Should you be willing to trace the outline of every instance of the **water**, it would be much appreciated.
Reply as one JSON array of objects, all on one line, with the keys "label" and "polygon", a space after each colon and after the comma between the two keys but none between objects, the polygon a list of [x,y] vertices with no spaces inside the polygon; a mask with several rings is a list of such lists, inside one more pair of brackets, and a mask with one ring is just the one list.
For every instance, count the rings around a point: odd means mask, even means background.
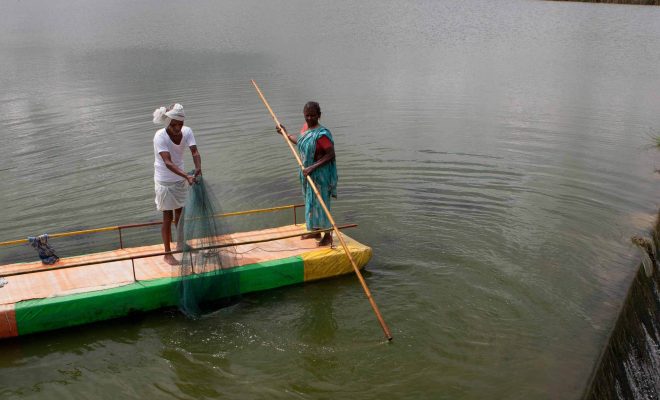
[{"label": "water", "polygon": [[395,339],[388,345],[354,276],[247,296],[241,302],[193,322],[171,311],[40,335],[0,344],[0,395],[4,398],[98,397],[233,398],[397,398],[506,399],[580,398],[607,342],[638,266],[639,255],[628,239],[650,229],[657,205],[657,152],[648,147],[660,129],[660,8],[530,1],[304,1],[101,2],[24,0],[5,2],[0,17],[0,115],[5,139],[0,147],[1,241],[38,233],[158,220],[153,201],[151,112],[160,105],[181,101],[199,144],[204,173],[227,212],[301,202],[295,164],[249,81],[256,79],[282,122],[293,131],[302,124],[302,105],[311,99],[321,102],[323,122],[335,136],[340,177],[339,200],[332,205],[336,220],[360,224],[351,235],[374,248],[366,279]]}]

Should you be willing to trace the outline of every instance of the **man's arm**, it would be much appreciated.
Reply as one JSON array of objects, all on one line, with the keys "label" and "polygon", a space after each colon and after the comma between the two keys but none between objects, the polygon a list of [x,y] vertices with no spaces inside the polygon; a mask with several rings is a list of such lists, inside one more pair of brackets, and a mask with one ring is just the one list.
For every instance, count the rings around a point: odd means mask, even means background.
[{"label": "man's arm", "polygon": [[195,168],[194,176],[196,177],[200,175],[201,175],[201,156],[198,150],[196,145],[192,145],[194,146],[190,146],[190,148]]},{"label": "man's arm", "polygon": [[176,166],[171,159],[171,156],[169,152],[164,151],[159,153],[168,169],[177,175],[184,177],[188,182],[191,185],[195,183],[195,178],[192,176],[187,175],[187,174]]}]

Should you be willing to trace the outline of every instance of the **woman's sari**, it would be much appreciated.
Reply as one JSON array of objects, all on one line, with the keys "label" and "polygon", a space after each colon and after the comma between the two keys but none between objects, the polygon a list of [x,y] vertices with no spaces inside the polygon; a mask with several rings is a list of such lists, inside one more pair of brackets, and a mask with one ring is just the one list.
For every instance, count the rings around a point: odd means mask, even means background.
[{"label": "woman's sari", "polygon": [[[302,187],[302,191],[305,201],[306,225],[308,230],[331,228],[332,225],[306,179],[300,170],[300,176]],[[336,198],[337,194],[336,189],[338,179],[336,165],[335,159],[316,169],[309,175],[315,183],[324,202],[330,211],[330,204],[331,196]],[[317,140],[322,136],[326,136],[334,145],[334,141],[329,130],[319,125],[316,129],[307,129],[298,139],[297,146],[304,168],[308,167],[314,163],[314,158]]]}]

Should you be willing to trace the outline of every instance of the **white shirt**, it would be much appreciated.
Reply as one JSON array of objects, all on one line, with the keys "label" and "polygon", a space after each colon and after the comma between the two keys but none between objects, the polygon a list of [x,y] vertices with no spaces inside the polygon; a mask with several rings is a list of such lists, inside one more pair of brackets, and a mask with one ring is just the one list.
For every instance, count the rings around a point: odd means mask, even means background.
[{"label": "white shirt", "polygon": [[197,145],[192,131],[188,126],[183,126],[181,130],[183,136],[179,145],[174,144],[168,135],[165,128],[158,130],[155,135],[153,140],[154,146],[155,160],[154,164],[155,168],[154,180],[162,182],[175,182],[185,179],[174,173],[168,169],[162,157],[159,152],[169,152],[173,163],[180,169],[185,172],[184,163],[184,153],[189,147]]}]

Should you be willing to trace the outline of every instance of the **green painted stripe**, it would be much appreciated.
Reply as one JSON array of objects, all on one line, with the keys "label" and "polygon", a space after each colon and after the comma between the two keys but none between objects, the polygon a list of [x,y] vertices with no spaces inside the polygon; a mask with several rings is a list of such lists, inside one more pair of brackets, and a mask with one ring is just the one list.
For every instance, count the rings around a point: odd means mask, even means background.
[{"label": "green painted stripe", "polygon": [[265,290],[297,283],[302,283],[304,280],[304,263],[302,257],[296,256],[282,260],[270,261],[252,265],[241,267],[240,280],[241,293],[245,293]]},{"label": "green painted stripe", "polygon": [[16,304],[16,321],[19,335],[55,329],[124,316],[134,312],[145,311],[176,304],[175,292],[171,289],[175,283],[171,278],[148,281],[144,281],[110,289],[58,297],[23,301]]},{"label": "green painted stripe", "polygon": [[[143,281],[109,289],[51,298],[29,300],[20,302],[15,305],[17,326],[19,335],[51,330],[125,316],[132,313],[148,311],[160,308],[177,305],[179,296],[177,290],[181,281],[178,279],[162,278],[154,280]],[[216,300],[231,296],[304,282],[304,264],[301,257],[296,256],[284,259],[248,265],[227,270],[196,275],[188,279],[187,284],[195,285],[195,290],[200,290],[205,293],[204,301]]]}]

